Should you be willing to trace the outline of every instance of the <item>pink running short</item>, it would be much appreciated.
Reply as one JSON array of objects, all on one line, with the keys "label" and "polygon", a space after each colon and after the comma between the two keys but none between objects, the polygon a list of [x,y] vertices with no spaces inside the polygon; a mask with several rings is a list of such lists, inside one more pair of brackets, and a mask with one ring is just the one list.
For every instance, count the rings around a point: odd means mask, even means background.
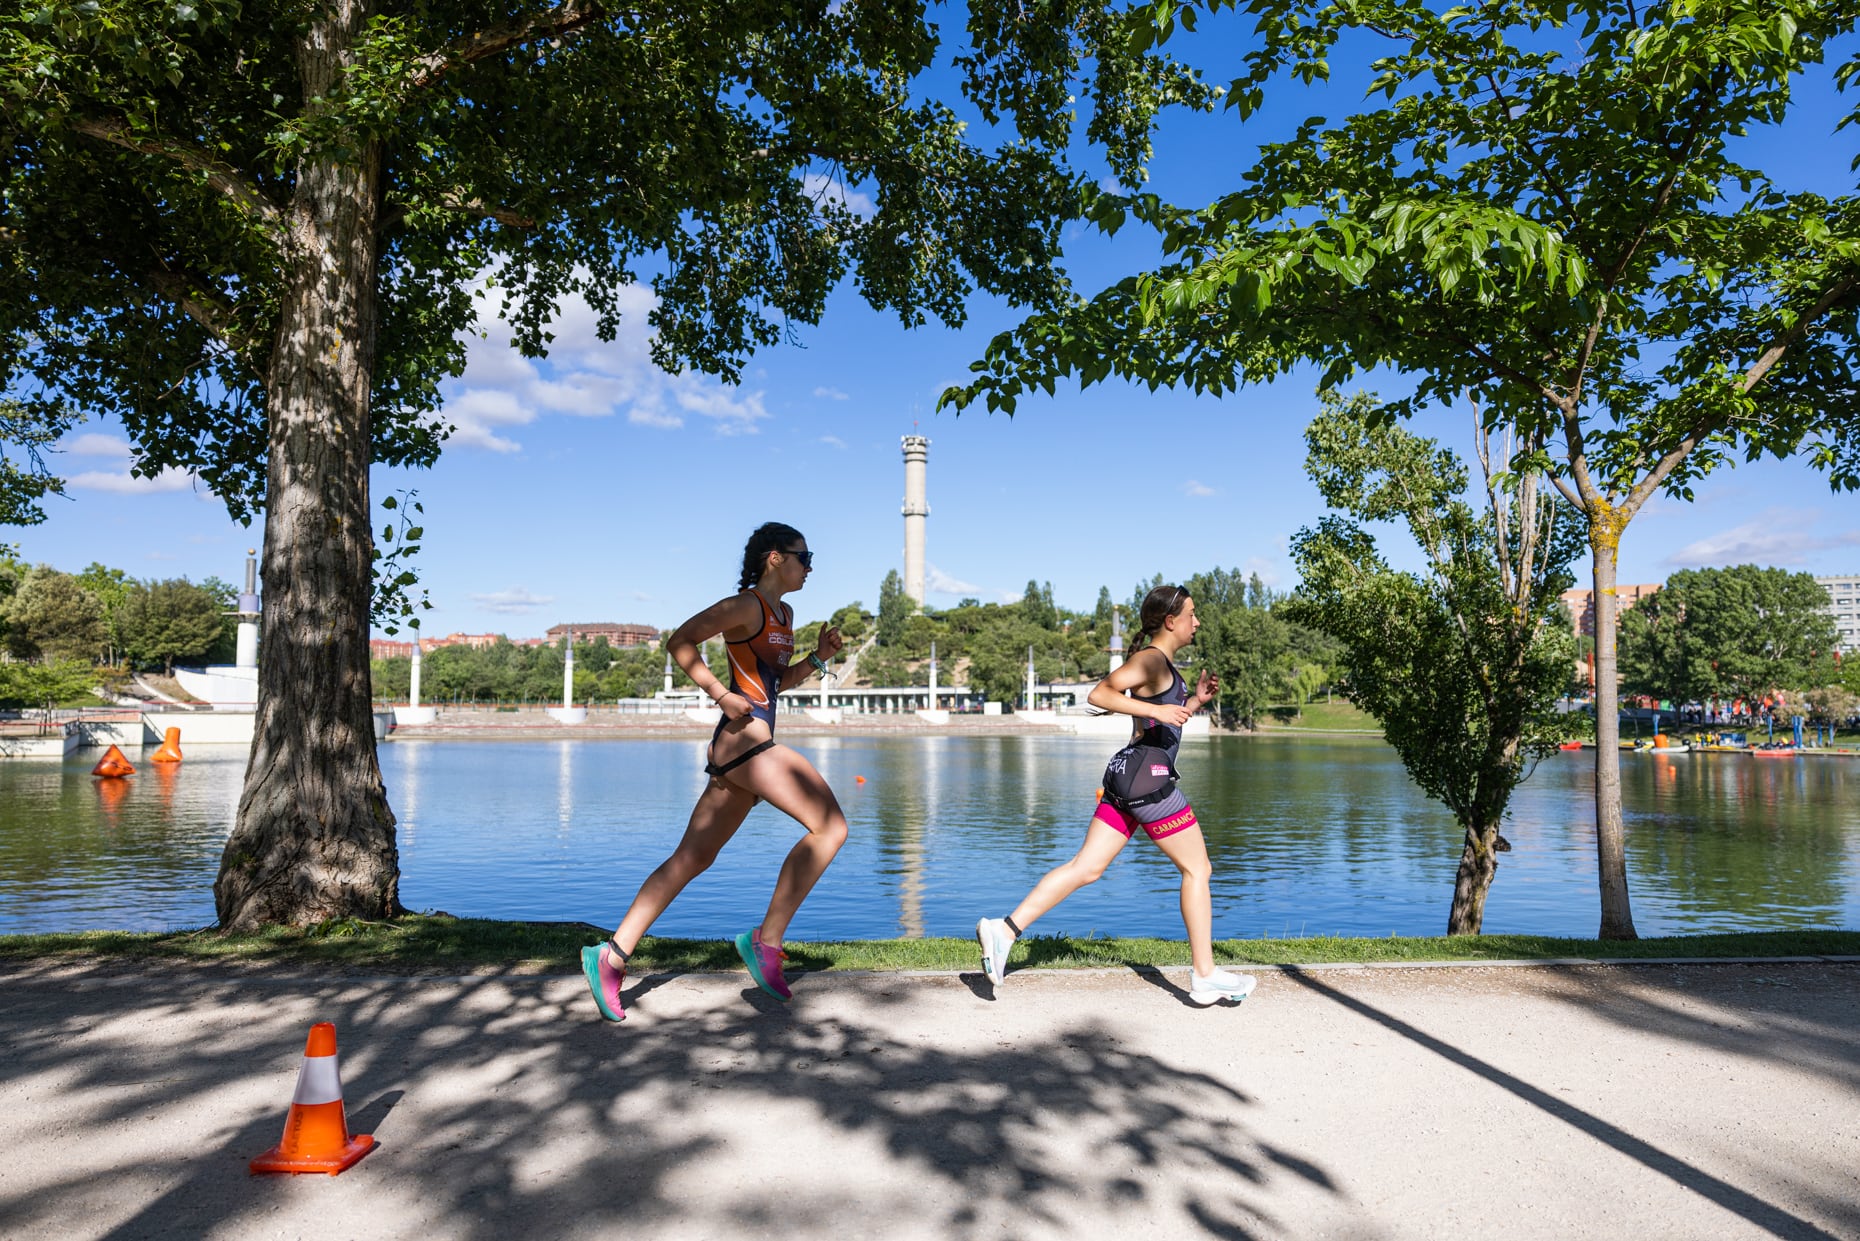
[{"label": "pink running short", "polygon": [[1101,800],[1094,814],[1095,819],[1120,832],[1129,838],[1140,824],[1151,840],[1159,840],[1191,827],[1197,826],[1197,819],[1191,806],[1184,806],[1153,822],[1142,823],[1135,815]]}]

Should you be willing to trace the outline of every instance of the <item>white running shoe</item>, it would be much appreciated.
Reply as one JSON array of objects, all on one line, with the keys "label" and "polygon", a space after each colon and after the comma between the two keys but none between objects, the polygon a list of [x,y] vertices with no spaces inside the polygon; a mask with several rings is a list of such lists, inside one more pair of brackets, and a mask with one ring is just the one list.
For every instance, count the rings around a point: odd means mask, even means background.
[{"label": "white running shoe", "polygon": [[1207,1006],[1223,1001],[1238,1003],[1244,1000],[1256,987],[1257,981],[1254,976],[1234,973],[1217,967],[1210,975],[1203,977],[1191,969],[1191,983],[1189,998],[1198,1005]]},{"label": "white running shoe", "polygon": [[1003,919],[982,918],[977,922],[976,937],[981,949],[983,971],[993,984],[998,985],[1003,984],[1009,954],[1015,938]]}]

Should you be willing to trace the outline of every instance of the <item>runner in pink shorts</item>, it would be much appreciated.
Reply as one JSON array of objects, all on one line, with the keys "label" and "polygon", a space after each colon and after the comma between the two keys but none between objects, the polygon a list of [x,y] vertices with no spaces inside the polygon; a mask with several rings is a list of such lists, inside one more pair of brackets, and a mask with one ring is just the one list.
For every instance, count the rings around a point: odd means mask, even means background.
[{"label": "runner in pink shorts", "polygon": [[1185,722],[1218,693],[1218,678],[1204,669],[1192,699],[1173,659],[1199,628],[1192,598],[1183,586],[1159,586],[1146,596],[1139,613],[1140,630],[1132,656],[1092,689],[1088,702],[1102,710],[1133,716],[1133,738],[1107,765],[1102,798],[1088,827],[1086,841],[1073,859],[1047,873],[1012,912],[1002,919],[981,918],[976,929],[985,973],[995,985],[1003,983],[1011,945],[1038,919],[1083,885],[1094,882],[1140,827],[1181,870],[1181,910],[1192,954],[1191,1000],[1201,1005],[1243,1000],[1255,987],[1254,977],[1216,968],[1211,945],[1211,862],[1194,811],[1176,784],[1175,760]]}]

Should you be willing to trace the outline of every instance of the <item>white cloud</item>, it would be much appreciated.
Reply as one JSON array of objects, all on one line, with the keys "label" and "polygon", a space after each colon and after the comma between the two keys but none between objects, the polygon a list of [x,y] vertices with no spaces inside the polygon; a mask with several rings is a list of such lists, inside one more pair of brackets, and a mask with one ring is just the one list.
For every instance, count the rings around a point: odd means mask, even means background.
[{"label": "white cloud", "polygon": [[848,190],[841,178],[823,173],[808,173],[802,178],[804,191],[817,202],[835,201],[859,217],[870,218],[875,212],[875,204],[870,196],[862,192]]},{"label": "white cloud", "polygon": [[1746,563],[1786,567],[1808,564],[1817,553],[1860,545],[1860,530],[1827,531],[1817,515],[1798,511],[1770,510],[1754,520],[1692,542],[1666,557],[1665,563],[1674,568],[1718,567]]},{"label": "white cloud", "polygon": [[[982,587],[954,577],[944,572],[932,564],[926,563],[926,590],[962,596],[975,596],[981,593]],[[1014,595],[1003,601],[1012,602],[1020,596]]]},{"label": "white cloud", "polygon": [[844,441],[833,435],[824,435],[820,437],[818,442],[844,450],[847,446]]},{"label": "white cloud", "polygon": [[98,432],[86,432],[60,446],[61,453],[74,457],[89,458],[110,462],[116,468],[83,470],[65,479],[66,487],[126,495],[147,495],[189,490],[197,481],[190,472],[177,469],[167,469],[152,477],[135,477],[130,472],[133,455],[131,445],[122,438]]},{"label": "white cloud", "polygon": [[66,487],[128,495],[144,495],[189,490],[194,484],[194,478],[189,472],[173,469],[164,470],[154,477],[139,478],[130,475],[126,467],[121,472],[99,471],[85,471],[66,479]]},{"label": "white cloud", "polygon": [[813,397],[838,401],[845,401],[849,399],[849,394],[836,388],[825,386],[816,386],[812,392]]},{"label": "white cloud", "polygon": [[1191,497],[1208,497],[1218,494],[1215,489],[1196,480],[1191,479],[1182,484],[1182,489],[1185,494]]},{"label": "white cloud", "polygon": [[61,446],[60,450],[68,455],[120,459],[126,462],[131,458],[131,447],[127,441],[102,433],[90,432],[79,435],[69,442]]},{"label": "white cloud", "polygon": [[526,614],[553,602],[555,597],[533,595],[526,588],[516,587],[506,590],[481,594],[473,594],[468,597],[486,611],[502,614]]},{"label": "white cloud", "polygon": [[509,326],[495,317],[495,305],[489,301],[481,308],[480,325],[486,335],[466,334],[466,369],[460,378],[447,384],[443,418],[455,426],[451,442],[506,454],[522,449],[513,433],[545,414],[604,418],[624,412],[631,424],[669,429],[685,426],[687,415],[708,420],[720,435],[753,433],[768,414],[760,391],[747,393],[697,373],[667,374],[651,362],[648,317],[658,302],[651,290],[635,285],[618,290],[615,297],[620,316],[613,341],[600,340],[596,312],[581,297],[564,297],[558,318],[548,328],[553,335],[546,364],[523,357],[512,345]]},{"label": "white cloud", "polygon": [[1259,576],[1263,585],[1269,588],[1277,588],[1282,580],[1280,566],[1276,562],[1260,557],[1248,557],[1241,568],[1249,576],[1255,575]]}]

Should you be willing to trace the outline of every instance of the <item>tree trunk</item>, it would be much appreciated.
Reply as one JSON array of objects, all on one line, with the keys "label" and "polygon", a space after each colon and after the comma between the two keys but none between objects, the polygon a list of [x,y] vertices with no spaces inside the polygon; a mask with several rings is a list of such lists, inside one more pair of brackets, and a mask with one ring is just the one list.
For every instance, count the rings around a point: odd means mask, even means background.
[{"label": "tree trunk", "polygon": [[1619,530],[1611,524],[1591,521],[1595,640],[1594,651],[1596,728],[1595,786],[1598,872],[1601,908],[1600,939],[1636,939],[1626,874],[1620,779],[1619,734],[1616,640],[1616,577]]},{"label": "tree trunk", "polygon": [[[300,164],[290,219],[287,274],[267,386],[268,464],[263,563],[264,598],[255,734],[235,827],[225,848],[214,895],[222,928],[247,929],[270,924],[306,925],[337,917],[381,918],[400,912],[395,824],[380,776],[374,737],[368,647],[372,560],[369,492],[371,383],[376,351],[381,154],[379,144],[358,140],[345,149],[319,152]],[[305,97],[330,96],[367,17],[366,4],[337,0],[316,12],[298,47]]]},{"label": "tree trunk", "polygon": [[1494,824],[1482,827],[1475,825],[1466,827],[1464,846],[1457,873],[1447,933],[1451,935],[1474,935],[1482,933],[1483,913],[1488,893],[1497,868],[1498,826]]}]

